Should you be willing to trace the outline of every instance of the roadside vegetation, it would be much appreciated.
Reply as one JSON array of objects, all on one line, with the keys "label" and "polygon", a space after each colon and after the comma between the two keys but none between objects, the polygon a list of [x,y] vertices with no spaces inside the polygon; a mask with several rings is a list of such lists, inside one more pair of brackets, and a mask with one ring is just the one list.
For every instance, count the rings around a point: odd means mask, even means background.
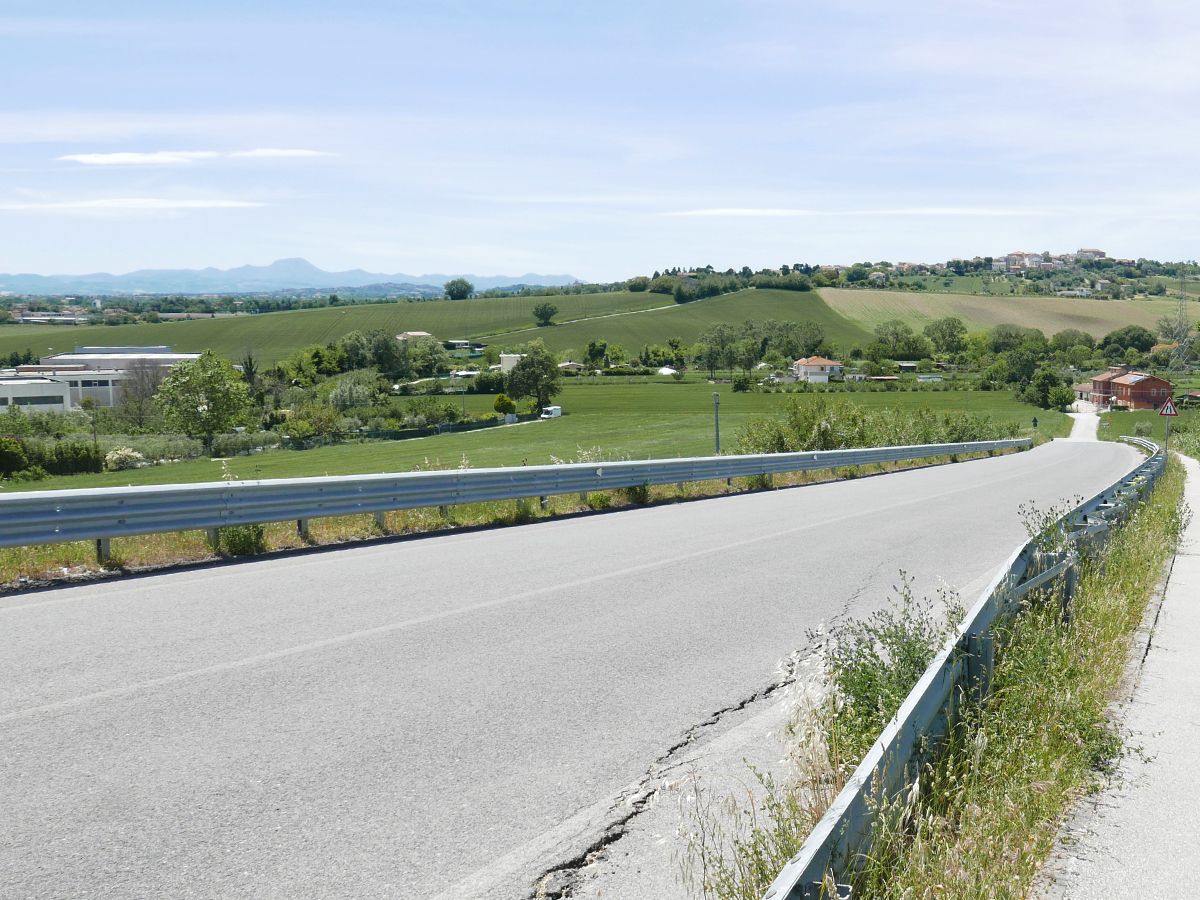
[{"label": "roadside vegetation", "polygon": [[[1053,845],[1064,813],[1077,797],[1096,788],[1124,747],[1109,711],[1124,674],[1133,637],[1189,514],[1181,507],[1184,475],[1179,463],[1172,463],[1150,499],[1082,572],[1070,617],[1064,622],[1059,596],[1051,591],[1032,599],[1001,636],[991,692],[984,701],[969,704],[942,752],[922,771],[918,786],[881,811],[871,851],[854,883],[854,896],[886,898],[1024,898]],[[819,676],[799,683],[797,711],[787,736],[791,775],[783,780],[759,775],[759,797],[749,807],[739,797],[699,804],[682,858],[684,878],[696,895],[721,900],[759,898],[800,846],[961,617],[959,604],[918,601],[904,590],[891,607],[865,621],[842,624],[820,636]]]}]

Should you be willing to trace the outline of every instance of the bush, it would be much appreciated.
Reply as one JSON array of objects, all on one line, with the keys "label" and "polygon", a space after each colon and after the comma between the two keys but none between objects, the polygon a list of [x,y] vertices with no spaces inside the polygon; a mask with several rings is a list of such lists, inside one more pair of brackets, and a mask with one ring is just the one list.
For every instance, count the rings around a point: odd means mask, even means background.
[{"label": "bush", "polygon": [[265,527],[260,524],[250,524],[248,525],[228,526],[220,529],[219,548],[225,554],[236,557],[256,555],[266,552]]},{"label": "bush", "polygon": [[738,375],[733,379],[732,386],[732,390],[735,392],[749,392],[751,389],[752,383],[749,377],[745,375]]},{"label": "bush", "polygon": [[10,477],[16,472],[26,469],[29,464],[28,454],[24,445],[14,438],[0,437],[0,477]]},{"label": "bush", "polygon": [[640,484],[619,489],[621,493],[630,504],[641,505],[650,502],[650,488],[648,484]]},{"label": "bush", "polygon": [[127,447],[122,447],[110,451],[105,455],[104,466],[107,471],[120,471],[138,468],[145,463],[145,457],[137,451]]},{"label": "bush", "polygon": [[1152,432],[1152,426],[1150,422],[1143,420],[1135,423],[1134,430],[1135,437],[1149,437]]},{"label": "bush", "polygon": [[607,492],[592,492],[587,497],[587,506],[592,510],[602,510],[611,508],[613,501],[611,494]]},{"label": "bush", "polygon": [[83,473],[97,473],[103,471],[104,459],[100,448],[92,443],[61,441],[53,444],[47,449],[42,451],[41,458],[36,461],[50,473],[56,475],[69,475]]},{"label": "bush", "polygon": [[34,465],[11,474],[10,479],[15,483],[30,482],[39,481],[45,479],[49,474],[45,469],[40,466]]}]

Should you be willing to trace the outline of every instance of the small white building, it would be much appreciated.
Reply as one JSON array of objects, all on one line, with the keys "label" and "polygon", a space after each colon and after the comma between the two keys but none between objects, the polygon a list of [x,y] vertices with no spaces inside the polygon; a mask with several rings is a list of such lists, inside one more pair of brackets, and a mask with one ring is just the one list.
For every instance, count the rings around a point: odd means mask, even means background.
[{"label": "small white building", "polygon": [[500,365],[500,371],[506,374],[512,371],[520,360],[524,358],[526,354],[507,354],[503,353],[499,355]]},{"label": "small white building", "polygon": [[23,411],[58,412],[66,411],[71,408],[70,389],[66,383],[43,375],[11,373],[0,374],[0,412],[6,412],[15,407]]},{"label": "small white building", "polygon": [[833,379],[841,379],[843,372],[843,366],[841,362],[818,356],[796,359],[791,366],[792,373],[798,381],[804,381],[812,383],[825,383]]},{"label": "small white building", "polygon": [[587,368],[584,364],[572,361],[565,361],[557,364],[558,369],[565,372],[567,371],[580,373],[586,370]]},{"label": "small white building", "polygon": [[412,340],[426,338],[431,338],[434,336],[430,333],[425,331],[407,331],[396,335],[397,341],[403,342],[408,340]]}]

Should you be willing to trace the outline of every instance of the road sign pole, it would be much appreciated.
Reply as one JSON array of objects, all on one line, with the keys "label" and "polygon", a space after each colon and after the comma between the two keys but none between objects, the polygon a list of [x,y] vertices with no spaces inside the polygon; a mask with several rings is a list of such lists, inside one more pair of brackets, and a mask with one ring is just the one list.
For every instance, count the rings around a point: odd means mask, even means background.
[{"label": "road sign pole", "polygon": [[1172,418],[1178,415],[1172,396],[1168,398],[1159,411],[1159,415],[1165,418],[1164,429],[1164,453],[1169,453],[1169,447],[1170,427]]}]

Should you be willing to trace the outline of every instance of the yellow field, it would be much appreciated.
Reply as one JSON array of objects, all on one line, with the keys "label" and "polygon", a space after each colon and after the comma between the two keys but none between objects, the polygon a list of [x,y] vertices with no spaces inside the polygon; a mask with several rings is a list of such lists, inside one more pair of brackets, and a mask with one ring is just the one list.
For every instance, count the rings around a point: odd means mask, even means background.
[{"label": "yellow field", "polygon": [[971,328],[981,328],[1003,323],[1039,328],[1049,336],[1062,329],[1075,328],[1099,337],[1126,325],[1140,325],[1154,331],[1159,317],[1175,314],[1176,300],[1158,298],[1150,300],[1102,300],[1050,297],[994,297],[967,295],[836,289],[826,288],[819,292],[833,310],[869,329],[890,318],[903,320],[918,330],[932,320],[946,316],[958,316]]}]

